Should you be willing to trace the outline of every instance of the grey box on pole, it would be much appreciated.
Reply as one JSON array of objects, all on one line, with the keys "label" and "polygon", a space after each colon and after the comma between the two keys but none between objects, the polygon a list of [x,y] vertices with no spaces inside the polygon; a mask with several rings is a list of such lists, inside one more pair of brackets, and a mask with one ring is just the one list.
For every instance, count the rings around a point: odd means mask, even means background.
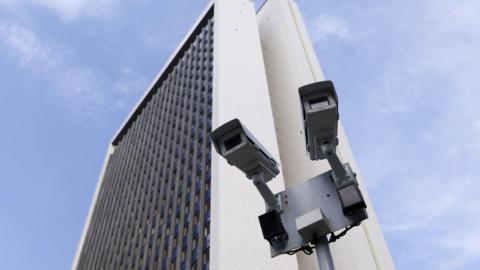
[{"label": "grey box on pole", "polygon": [[317,208],[295,219],[296,226],[298,231],[304,240],[308,242],[314,241],[317,236],[323,236],[331,232],[331,230],[328,219],[325,217],[320,208]]}]

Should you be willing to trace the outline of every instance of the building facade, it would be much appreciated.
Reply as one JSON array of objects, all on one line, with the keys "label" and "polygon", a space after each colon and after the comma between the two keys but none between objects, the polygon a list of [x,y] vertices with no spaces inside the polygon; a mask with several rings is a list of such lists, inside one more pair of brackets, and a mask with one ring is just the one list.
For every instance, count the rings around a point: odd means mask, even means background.
[{"label": "building facade", "polygon": [[212,126],[213,31],[213,9],[210,9],[184,44],[171,63],[165,70],[114,139],[112,143],[113,150],[109,156],[106,167],[77,265],[77,269],[186,269],[187,265],[197,269],[207,269],[209,263],[211,177],[211,145],[209,136]]},{"label": "building facade", "polygon": [[[304,146],[297,90],[300,85],[324,79],[294,1],[288,0],[268,0],[257,12],[251,0],[217,0],[210,3],[153,82],[111,142],[75,258],[71,269],[316,269],[315,262],[309,258],[284,255],[271,260],[268,243],[263,240],[257,216],[264,212],[264,202],[243,174],[212,152],[210,136],[212,129],[234,118],[239,118],[281,163],[282,172],[270,185],[273,190],[278,191],[327,170],[326,164],[309,165]],[[372,208],[369,203],[370,220],[350,236],[332,248],[337,269],[394,269]],[[339,148],[344,160],[355,164],[343,130],[340,134],[341,144]]]}]

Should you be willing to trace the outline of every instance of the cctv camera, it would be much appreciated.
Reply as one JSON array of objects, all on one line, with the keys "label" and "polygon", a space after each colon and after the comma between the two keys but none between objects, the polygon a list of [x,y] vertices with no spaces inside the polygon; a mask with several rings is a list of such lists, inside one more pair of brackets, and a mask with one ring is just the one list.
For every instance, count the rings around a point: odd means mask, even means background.
[{"label": "cctv camera", "polygon": [[309,154],[311,160],[320,160],[326,158],[321,149],[321,145],[328,143],[334,145],[338,145],[337,131],[339,115],[338,110],[338,100],[334,86],[331,81],[323,81],[304,86],[299,89],[299,91],[302,107],[304,123],[307,151]]},{"label": "cctv camera", "polygon": [[212,141],[217,152],[227,160],[229,164],[236,167],[246,174],[249,179],[252,179],[254,174],[263,173],[263,181],[267,182],[274,178],[279,172],[278,164],[273,158],[265,149],[241,123],[238,119],[233,119],[213,131],[211,135]]}]

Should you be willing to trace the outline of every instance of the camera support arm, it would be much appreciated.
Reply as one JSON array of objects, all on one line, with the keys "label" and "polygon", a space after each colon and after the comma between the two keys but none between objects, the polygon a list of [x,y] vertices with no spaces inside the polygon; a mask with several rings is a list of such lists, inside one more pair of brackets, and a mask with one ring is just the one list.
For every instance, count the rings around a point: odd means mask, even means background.
[{"label": "camera support arm", "polygon": [[279,201],[265,182],[263,172],[257,172],[252,175],[253,183],[266,203],[270,209],[274,209],[281,210],[281,205]]},{"label": "camera support arm", "polygon": [[332,169],[336,179],[344,179],[346,178],[348,174],[341,161],[335,151],[335,146],[330,142],[321,145],[321,148],[322,152],[326,158]]},{"label": "camera support arm", "polygon": [[357,181],[356,178],[356,174],[352,170],[348,163],[342,165],[341,161],[335,151],[335,146],[331,143],[325,143],[320,146],[322,151],[332,169],[332,177],[336,186],[338,195],[343,207],[343,211],[345,215],[351,216],[361,209],[367,207]]}]

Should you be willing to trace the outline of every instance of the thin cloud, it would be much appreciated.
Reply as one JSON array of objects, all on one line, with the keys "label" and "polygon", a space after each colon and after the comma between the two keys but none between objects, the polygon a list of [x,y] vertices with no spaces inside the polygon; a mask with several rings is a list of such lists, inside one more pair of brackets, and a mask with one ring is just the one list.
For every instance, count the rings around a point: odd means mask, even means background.
[{"label": "thin cloud", "polygon": [[16,58],[21,66],[25,68],[33,68],[39,71],[45,72],[52,69],[59,65],[54,56],[54,51],[53,47],[40,42],[32,31],[24,27],[11,23],[0,24],[0,37],[2,42],[7,49],[8,54]]},{"label": "thin cloud", "polygon": [[[467,239],[460,238],[459,231],[465,232],[477,244],[480,236],[469,234],[468,228],[480,228],[480,220],[473,218],[480,207],[478,202],[467,202],[465,198],[478,198],[479,193],[470,180],[470,175],[475,175],[476,164],[480,159],[478,147],[474,147],[478,134],[472,127],[478,116],[478,103],[480,92],[472,86],[480,83],[477,72],[480,68],[479,53],[480,37],[477,30],[468,26],[480,23],[478,17],[471,16],[467,19],[470,10],[478,10],[480,6],[477,1],[465,1],[459,5],[444,1],[435,1],[425,5],[424,17],[408,18],[413,23],[394,27],[404,32],[398,36],[402,46],[390,45],[391,55],[377,88],[368,91],[370,107],[367,117],[380,125],[387,125],[391,128],[381,130],[383,138],[376,143],[376,147],[390,149],[392,154],[376,158],[384,161],[369,170],[392,168],[393,173],[388,177],[384,176],[383,185],[393,186],[388,196],[378,195],[382,204],[380,208],[385,230],[400,243],[419,234],[423,238],[411,252],[433,245],[442,253],[458,254],[457,259],[433,257],[431,261],[420,257],[415,258],[432,268],[445,269],[459,269],[480,258],[478,250],[469,246]],[[385,186],[377,185],[374,193],[381,194]],[[402,140],[392,143],[389,138],[398,138],[399,133]],[[367,157],[363,163],[369,164]]]},{"label": "thin cloud", "polygon": [[[460,230],[453,230],[447,233],[447,237],[442,236],[440,242],[442,247],[449,251],[455,250],[455,256],[449,256],[449,259],[444,258],[442,259],[443,267],[440,269],[446,269],[450,270],[461,269],[466,265],[471,264],[477,262],[480,255],[480,248],[479,244],[480,238],[480,227],[470,227]],[[479,205],[475,205],[476,210],[470,214],[473,216],[478,212]]]},{"label": "thin cloud", "polygon": [[111,100],[113,100],[114,104],[117,109],[124,109],[128,106],[127,102],[131,100],[131,98],[124,98],[129,97],[137,96],[140,92],[144,90],[147,85],[149,81],[145,76],[141,75],[127,67],[123,67],[121,71],[121,77],[117,82],[113,84],[113,87],[115,95]]},{"label": "thin cloud", "polygon": [[[395,185],[401,192],[393,194],[390,202],[383,205],[382,209],[394,207],[398,201],[402,201],[402,207],[397,207],[396,211],[388,212],[383,214],[384,222],[384,230],[388,233],[407,233],[417,230],[423,230],[434,226],[445,218],[450,216],[455,213],[455,209],[462,206],[463,198],[467,192],[465,185],[459,185],[455,183],[440,184],[437,178],[428,179],[424,176],[420,176],[415,187],[408,185],[402,186],[401,184]],[[409,179],[396,179],[402,181],[407,184]]]},{"label": "thin cloud", "polygon": [[[347,67],[329,67],[341,71],[336,77],[356,81],[355,89],[350,92],[362,107],[354,111],[355,124],[367,131],[348,134],[356,143],[356,152],[359,159],[364,177],[373,198],[380,219],[400,269],[467,269],[479,261],[480,223],[477,213],[480,208],[480,191],[477,187],[475,176],[480,160],[479,126],[480,112],[478,102],[480,98],[478,69],[480,71],[480,18],[476,13],[480,8],[480,2],[472,0],[456,2],[442,1],[426,1],[376,2],[370,5],[346,3],[344,8],[351,13],[336,16],[332,23],[324,23],[323,29],[311,31],[317,46],[324,53],[338,50],[322,40],[356,36],[355,40],[342,47],[344,55],[335,55],[336,59],[330,65],[347,62],[340,57],[354,57],[356,67],[353,71]],[[361,5],[365,13],[356,12]]]},{"label": "thin cloud", "polygon": [[74,112],[79,114],[90,113],[93,108],[104,102],[104,97],[95,91],[99,89],[99,80],[93,71],[85,68],[69,66],[65,62],[65,49],[56,44],[42,41],[32,30],[26,27],[12,23],[4,23],[0,25],[0,42],[11,57],[17,60],[20,67],[25,70],[29,71],[31,75],[39,78],[51,84],[52,88],[47,91],[50,96],[62,100],[69,109],[74,104]]},{"label": "thin cloud", "polygon": [[311,37],[313,42],[318,42],[323,41],[329,39],[337,39],[348,40],[352,38],[352,35],[348,23],[343,18],[336,16],[331,15],[321,14],[313,21],[313,25],[311,28]]},{"label": "thin cloud", "polygon": [[48,10],[54,13],[63,21],[68,23],[83,18],[90,18],[103,19],[113,17],[127,2],[123,1],[123,2],[112,0],[0,0],[0,7],[15,13],[28,11],[30,9],[36,9],[40,8]]},{"label": "thin cloud", "polygon": [[26,26],[13,23],[0,23],[0,45],[7,53],[11,57],[18,62],[19,67],[27,71],[32,78],[39,79],[45,82],[50,86],[44,90],[46,95],[55,100],[69,113],[81,120],[88,122],[95,120],[100,121],[113,110],[123,109],[129,100],[143,90],[148,81],[144,77],[130,70],[122,72],[122,79],[115,83],[110,83],[103,78],[100,72],[92,68],[78,65],[72,54],[71,50],[53,42],[43,40],[32,30]]},{"label": "thin cloud", "polygon": [[118,1],[112,0],[31,0],[26,2],[31,5],[44,7],[52,10],[58,15],[65,21],[71,21],[83,16],[100,18],[104,18],[110,16],[114,10],[118,7]]}]

